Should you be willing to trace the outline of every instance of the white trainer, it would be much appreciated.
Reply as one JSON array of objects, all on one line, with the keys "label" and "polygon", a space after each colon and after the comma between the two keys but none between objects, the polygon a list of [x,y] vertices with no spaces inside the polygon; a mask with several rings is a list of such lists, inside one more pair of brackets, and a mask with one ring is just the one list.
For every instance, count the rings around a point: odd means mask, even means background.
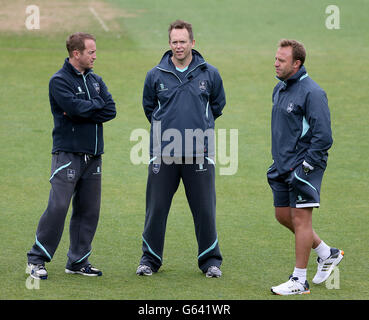
[{"label": "white trainer", "polygon": [[208,278],[217,278],[221,277],[222,273],[220,269],[218,268],[220,267],[215,266],[211,266],[207,269],[206,276]]},{"label": "white trainer", "polygon": [[299,278],[290,276],[289,280],[288,281],[277,286],[271,288],[271,292],[274,294],[279,295],[291,295],[304,294],[308,294],[310,293],[309,286],[308,282],[306,280],[304,284],[298,281],[298,279]]},{"label": "white trainer", "polygon": [[145,265],[139,265],[137,269],[136,274],[142,276],[151,276],[153,272],[151,268],[149,266]]},{"label": "white trainer", "polygon": [[334,268],[336,266],[340,263],[344,255],[344,251],[340,250],[336,248],[331,248],[331,255],[326,259],[322,260],[322,259],[318,257],[317,260],[318,267],[317,268],[317,272],[314,277],[312,281],[315,284],[319,284],[327,280]]},{"label": "white trainer", "polygon": [[42,264],[34,264],[28,263],[27,266],[27,270],[26,268],[27,273],[29,273],[32,278],[37,279],[46,280],[48,276],[47,270],[46,270],[44,265]]}]

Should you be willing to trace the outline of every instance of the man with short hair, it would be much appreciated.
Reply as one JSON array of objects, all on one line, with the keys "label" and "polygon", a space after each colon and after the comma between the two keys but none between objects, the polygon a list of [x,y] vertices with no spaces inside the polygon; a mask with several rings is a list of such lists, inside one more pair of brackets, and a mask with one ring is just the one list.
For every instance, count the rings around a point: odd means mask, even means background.
[{"label": "man with short hair", "polygon": [[316,284],[324,282],[329,276],[333,269],[343,258],[343,251],[329,246],[322,241],[312,228],[312,210],[320,206],[320,191],[322,179],[327,163],[328,151],[333,142],[331,131],[330,114],[326,94],[309,76],[304,66],[306,52],[303,44],[295,40],[281,39],[275,58],[275,66],[277,77],[280,81],[273,90],[273,104],[271,126],[272,148],[272,156],[274,161],[267,173],[268,181],[273,192],[276,220],[295,234],[295,246],[296,262],[294,270],[288,281],[270,289],[274,294],[285,295],[310,293],[308,281],[306,280],[307,266],[311,248],[317,253],[318,270],[313,280]]},{"label": "man with short hair", "polygon": [[45,262],[50,262],[56,250],[61,238],[68,209],[72,198],[73,211],[70,221],[70,244],[65,272],[69,274],[80,274],[88,276],[101,276],[102,272],[91,265],[88,259],[91,253],[91,245],[97,226],[99,217],[101,196],[101,175],[102,161],[101,156],[104,150],[103,131],[103,123],[112,119],[116,116],[116,109],[113,99],[101,77],[92,72],[92,68],[96,59],[96,42],[93,35],[85,33],[77,33],[68,37],[66,45],[69,55],[66,59],[62,68],[51,77],[49,84],[49,98],[54,121],[51,173],[50,181],[51,187],[47,208],[41,217],[37,228],[35,242],[28,254],[28,270],[31,276],[36,279],[47,279],[48,275],[45,266]]},{"label": "man with short hair", "polygon": [[222,262],[216,229],[215,180],[214,145],[214,120],[221,115],[225,104],[225,95],[221,78],[216,68],[205,62],[200,53],[193,49],[195,44],[191,24],[181,20],[177,20],[171,24],[168,31],[170,50],[165,53],[158,66],[149,71],[145,80],[143,95],[143,107],[147,118],[151,124],[150,158],[146,195],[146,213],[142,247],[143,253],[139,266],[135,272],[139,275],[150,275],[161,267],[163,259],[163,251],[166,223],[172,199],[182,179],[190,208],[193,216],[198,246],[198,267],[208,277],[221,277],[220,266]]}]

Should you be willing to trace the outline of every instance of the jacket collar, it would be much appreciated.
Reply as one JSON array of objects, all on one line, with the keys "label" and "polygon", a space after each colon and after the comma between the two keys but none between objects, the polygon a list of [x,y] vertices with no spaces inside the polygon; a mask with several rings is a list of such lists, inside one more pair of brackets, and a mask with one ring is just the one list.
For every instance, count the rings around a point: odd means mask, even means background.
[{"label": "jacket collar", "polygon": [[69,62],[69,58],[66,58],[63,67],[63,69],[71,73],[73,73],[80,76],[80,75],[85,75],[85,76],[89,73],[94,71],[91,69],[86,69],[84,73],[85,74],[83,74],[79,71]]},{"label": "jacket collar", "polygon": [[284,80],[276,76],[276,79],[280,80],[284,85],[285,88],[290,85],[297,81],[297,80],[301,80],[308,76],[307,72],[305,68],[305,66],[302,66],[294,75],[286,80]]},{"label": "jacket collar", "polygon": [[[172,58],[173,54],[171,50],[167,50],[164,54],[158,66],[159,67],[166,70],[170,71],[174,71],[174,65],[171,61],[171,56]],[[192,50],[192,60],[190,64],[192,67],[193,65],[192,69],[195,68],[200,65],[205,64],[205,61],[201,54],[197,51],[193,49]]]}]

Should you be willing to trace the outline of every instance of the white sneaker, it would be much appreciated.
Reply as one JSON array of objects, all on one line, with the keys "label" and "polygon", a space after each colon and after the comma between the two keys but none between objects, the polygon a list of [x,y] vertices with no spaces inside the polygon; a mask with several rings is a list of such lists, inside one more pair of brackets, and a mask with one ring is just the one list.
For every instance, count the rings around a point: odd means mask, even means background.
[{"label": "white sneaker", "polygon": [[65,271],[65,273],[70,274],[78,274],[86,276],[102,276],[102,271],[95,267],[94,267],[90,264],[88,264],[88,265],[78,270],[74,270],[66,268]]},{"label": "white sneaker", "polygon": [[220,267],[215,266],[211,266],[207,269],[206,276],[208,278],[217,278],[221,277],[222,273],[220,269],[218,268]]},{"label": "white sneaker", "polygon": [[338,265],[342,259],[344,255],[344,251],[340,250],[336,248],[331,248],[331,254],[327,259],[323,260],[322,259],[318,257],[317,260],[318,267],[317,268],[317,272],[312,281],[315,284],[319,284],[327,280],[336,265]]},{"label": "white sneaker", "polygon": [[153,272],[152,273],[152,269],[149,266],[145,265],[139,265],[137,269],[136,274],[142,276],[151,276]]},{"label": "white sneaker", "polygon": [[48,276],[47,270],[46,270],[44,265],[42,264],[34,264],[28,263],[27,266],[27,270],[26,268],[27,273],[29,273],[32,278],[37,279],[46,280]]},{"label": "white sneaker", "polygon": [[309,286],[308,282],[306,280],[304,284],[298,281],[298,278],[291,275],[288,281],[270,289],[273,294],[280,295],[289,295],[304,294],[308,294],[310,293]]}]

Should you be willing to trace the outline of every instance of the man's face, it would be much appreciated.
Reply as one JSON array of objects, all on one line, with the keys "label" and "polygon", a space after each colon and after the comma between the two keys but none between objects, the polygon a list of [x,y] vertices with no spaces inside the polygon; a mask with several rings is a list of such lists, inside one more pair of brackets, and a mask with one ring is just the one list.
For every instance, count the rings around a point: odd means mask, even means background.
[{"label": "man's face", "polygon": [[173,58],[175,61],[184,62],[192,56],[192,52],[191,51],[194,46],[195,42],[195,40],[190,40],[189,34],[186,28],[182,28],[184,29],[173,29],[170,34],[170,39],[169,44],[171,49],[173,53]]},{"label": "man's face", "polygon": [[276,72],[277,77],[283,80],[286,80],[298,71],[300,65],[299,60],[293,62],[292,47],[279,47],[276,54],[275,58],[275,62],[274,64]]},{"label": "man's face", "polygon": [[85,42],[85,48],[82,52],[78,51],[77,54],[77,59],[80,69],[84,70],[93,68],[94,62],[96,59],[96,42],[90,39],[86,39]]}]

